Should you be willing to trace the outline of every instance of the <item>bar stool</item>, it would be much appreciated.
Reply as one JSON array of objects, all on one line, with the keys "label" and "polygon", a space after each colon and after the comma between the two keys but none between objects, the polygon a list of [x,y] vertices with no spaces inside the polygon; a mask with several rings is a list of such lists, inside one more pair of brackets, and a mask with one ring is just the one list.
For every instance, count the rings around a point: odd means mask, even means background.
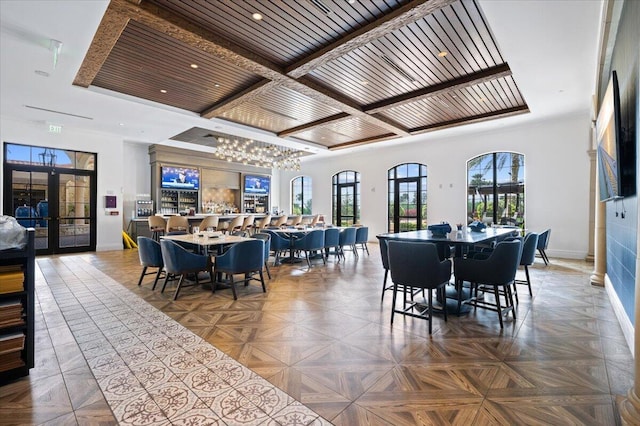
[{"label": "bar stool", "polygon": [[166,222],[164,218],[160,216],[148,216],[148,223],[149,229],[152,235],[152,239],[159,242],[159,237],[165,233],[166,226]]}]

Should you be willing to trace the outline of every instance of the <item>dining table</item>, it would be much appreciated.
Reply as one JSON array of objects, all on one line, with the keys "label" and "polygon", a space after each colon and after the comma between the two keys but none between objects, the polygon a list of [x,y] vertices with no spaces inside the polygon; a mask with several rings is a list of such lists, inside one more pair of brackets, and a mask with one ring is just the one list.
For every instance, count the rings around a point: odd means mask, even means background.
[{"label": "dining table", "polygon": [[305,235],[314,228],[306,227],[292,227],[273,229],[269,230],[276,233],[289,240],[289,256],[285,258],[280,260],[283,263],[299,263],[303,261],[303,259],[294,255],[294,244],[296,239],[301,237],[301,236]]},{"label": "dining table", "polygon": [[[494,241],[499,241],[508,237],[519,235],[519,230],[511,228],[488,227],[480,231],[473,231],[467,227],[463,227],[459,230],[454,230],[445,234],[435,234],[429,230],[420,230],[395,233],[386,233],[377,235],[377,239],[384,239],[390,241],[427,242],[438,244],[443,244],[453,247],[453,257],[461,257],[469,248],[479,244],[488,244]],[[450,313],[458,315],[468,313],[471,308],[464,303],[473,299],[468,288],[456,287],[454,282],[453,285],[446,287],[445,300],[437,299],[441,305],[439,309],[446,309],[447,313]],[[462,304],[459,304],[458,300],[462,300]]]},{"label": "dining table", "polygon": [[210,255],[213,248],[218,252],[222,251],[227,246],[241,242],[251,240],[251,238],[241,236],[229,235],[223,233],[219,231],[204,231],[194,234],[168,235],[160,237],[163,239],[171,240],[176,242],[190,244],[196,246],[201,254]]}]

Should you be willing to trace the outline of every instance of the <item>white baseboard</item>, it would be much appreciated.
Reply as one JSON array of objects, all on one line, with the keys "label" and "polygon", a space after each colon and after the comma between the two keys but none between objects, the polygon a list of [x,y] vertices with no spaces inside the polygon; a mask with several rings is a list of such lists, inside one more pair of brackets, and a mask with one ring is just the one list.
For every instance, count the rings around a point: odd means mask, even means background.
[{"label": "white baseboard", "polygon": [[96,251],[105,251],[122,250],[124,249],[122,244],[120,243],[118,244],[108,244],[100,245],[96,247]]},{"label": "white baseboard", "polygon": [[588,256],[586,251],[559,250],[549,250],[549,249],[545,251],[549,257],[552,258],[574,259],[583,260]]},{"label": "white baseboard", "polygon": [[632,356],[635,356],[634,351],[634,328],[629,317],[627,315],[618,296],[613,287],[608,275],[605,274],[605,288],[613,307],[616,316],[618,320],[626,340]]}]

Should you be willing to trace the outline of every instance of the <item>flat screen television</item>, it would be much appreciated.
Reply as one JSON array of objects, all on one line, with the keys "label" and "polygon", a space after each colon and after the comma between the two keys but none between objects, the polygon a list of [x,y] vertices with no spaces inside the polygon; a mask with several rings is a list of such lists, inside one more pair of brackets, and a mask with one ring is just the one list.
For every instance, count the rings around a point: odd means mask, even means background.
[{"label": "flat screen television", "polygon": [[613,71],[603,98],[596,122],[596,132],[598,145],[597,151],[599,178],[599,194],[601,202],[622,197],[624,195],[622,191],[622,153],[621,146],[623,142],[621,128],[620,97],[617,74]]},{"label": "flat screen television", "polygon": [[161,188],[170,189],[174,189],[199,190],[199,176],[200,174],[198,169],[162,166],[161,169]]},{"label": "flat screen television", "polygon": [[244,189],[245,193],[254,194],[262,194],[264,195],[269,194],[270,186],[270,177],[249,175],[244,175]]}]

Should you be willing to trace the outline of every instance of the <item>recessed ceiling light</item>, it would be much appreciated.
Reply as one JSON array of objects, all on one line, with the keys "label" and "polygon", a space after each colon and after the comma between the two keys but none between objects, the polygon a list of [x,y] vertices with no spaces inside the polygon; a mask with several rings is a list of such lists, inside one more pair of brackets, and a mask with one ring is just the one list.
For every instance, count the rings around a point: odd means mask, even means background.
[{"label": "recessed ceiling light", "polygon": [[40,70],[34,70],[35,74],[45,77],[49,77],[51,75],[48,72]]},{"label": "recessed ceiling light", "polygon": [[487,98],[483,97],[479,98],[479,101],[484,102],[488,101],[487,100]]},{"label": "recessed ceiling light", "polygon": [[448,52],[446,51],[441,51],[438,53],[438,57],[443,57],[447,56]]},{"label": "recessed ceiling light", "polygon": [[124,126],[126,124],[122,123],[119,123],[120,126]]},{"label": "recessed ceiling light", "polygon": [[164,94],[168,93],[167,92],[167,90],[163,89],[161,89],[160,92]]},{"label": "recessed ceiling light", "polygon": [[259,13],[253,13],[252,16],[253,19],[258,21],[263,19],[263,16]]},{"label": "recessed ceiling light", "polygon": [[220,84],[219,83],[215,83],[214,86],[214,87],[218,88],[216,87],[220,87]]},{"label": "recessed ceiling light", "polygon": [[357,0],[347,0],[349,4],[354,4],[356,1]]},{"label": "recessed ceiling light", "polygon": [[365,80],[363,80],[362,79],[361,84],[365,85],[369,84],[369,81]]},{"label": "recessed ceiling light", "polygon": [[197,69],[199,66],[196,64],[190,64],[190,67],[194,69]]}]

